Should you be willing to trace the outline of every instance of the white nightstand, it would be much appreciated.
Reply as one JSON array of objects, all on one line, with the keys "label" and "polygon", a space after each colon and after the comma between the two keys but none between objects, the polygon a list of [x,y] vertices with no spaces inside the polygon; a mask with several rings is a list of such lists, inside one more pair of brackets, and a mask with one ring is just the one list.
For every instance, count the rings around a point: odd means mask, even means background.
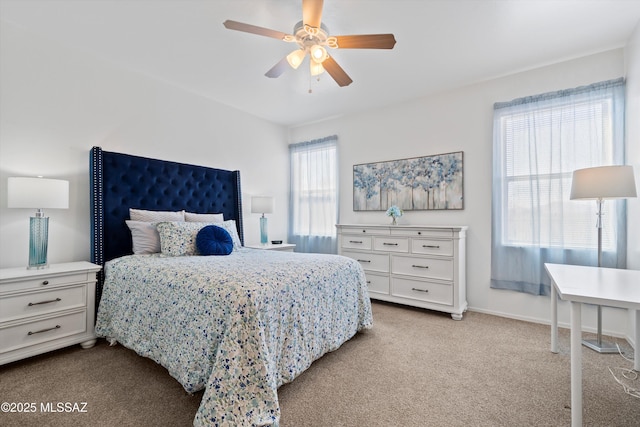
[{"label": "white nightstand", "polygon": [[56,264],[51,264],[49,268],[29,271],[26,267],[0,269],[0,365],[56,349],[80,343],[83,348],[90,348],[96,343],[96,336],[94,330],[96,274],[102,267],[85,261]]},{"label": "white nightstand", "polygon": [[294,244],[283,243],[281,244],[275,244],[267,243],[269,244],[264,244],[246,245],[245,247],[254,249],[271,250],[287,252],[294,252],[296,245]]}]

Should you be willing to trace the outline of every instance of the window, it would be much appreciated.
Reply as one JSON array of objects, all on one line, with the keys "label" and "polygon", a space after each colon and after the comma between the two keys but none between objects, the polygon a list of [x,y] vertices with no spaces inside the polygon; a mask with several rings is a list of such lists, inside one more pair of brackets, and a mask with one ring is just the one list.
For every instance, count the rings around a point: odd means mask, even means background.
[{"label": "window", "polygon": [[322,139],[290,145],[290,220],[289,241],[297,245],[296,251],[309,252],[336,253],[336,226],[338,215],[338,209],[337,136],[332,136]]},{"label": "window", "polygon": [[[573,170],[604,165],[623,164],[624,158],[624,81],[619,79],[588,86],[514,100],[508,103],[497,103],[494,110],[494,155],[492,275],[492,287],[520,290],[537,294],[547,294],[549,283],[542,264],[548,262],[593,265],[597,255],[596,205],[594,201],[573,201],[569,199]],[[617,267],[624,265],[626,253],[626,232],[623,202],[608,201],[605,205],[606,212],[603,225],[603,250],[606,266]]]}]

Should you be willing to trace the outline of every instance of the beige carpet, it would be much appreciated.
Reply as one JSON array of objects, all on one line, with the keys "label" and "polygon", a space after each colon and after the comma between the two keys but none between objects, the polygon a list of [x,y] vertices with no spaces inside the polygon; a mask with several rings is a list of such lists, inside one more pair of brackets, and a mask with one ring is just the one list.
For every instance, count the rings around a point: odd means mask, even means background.
[{"label": "beige carpet", "polygon": [[[374,328],[358,335],[334,352],[317,361],[292,383],[282,386],[279,391],[282,427],[323,426],[570,426],[570,382],[569,331],[560,330],[560,354],[549,352],[550,327],[470,312],[459,322],[453,321],[448,315],[393,305],[374,303]],[[0,414],[0,426],[190,426],[203,393],[190,396],[160,366],[120,346],[110,347],[101,339],[96,347],[87,351],[76,346],[0,367],[0,401],[5,402],[35,402],[39,411],[29,414]],[[584,426],[640,426],[640,399],[626,395],[606,367],[629,367],[633,365],[618,355],[601,355],[583,347]],[[48,402],[86,402],[86,413],[41,413],[39,407]],[[630,356],[633,350],[622,340],[616,340]],[[626,383],[640,390],[640,380]]]}]

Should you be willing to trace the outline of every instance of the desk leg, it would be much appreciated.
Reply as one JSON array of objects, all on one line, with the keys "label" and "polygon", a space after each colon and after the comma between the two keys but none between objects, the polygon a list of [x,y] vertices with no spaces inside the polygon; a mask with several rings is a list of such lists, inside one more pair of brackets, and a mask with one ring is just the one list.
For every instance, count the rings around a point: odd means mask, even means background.
[{"label": "desk leg", "polygon": [[634,361],[634,370],[640,371],[640,310],[635,310],[635,338]]},{"label": "desk leg", "polygon": [[557,292],[553,283],[551,285],[551,353],[558,353],[558,327],[557,304]]},{"label": "desk leg", "polygon": [[572,427],[582,427],[582,353],[581,310],[581,303],[572,301],[571,303],[571,423]]}]

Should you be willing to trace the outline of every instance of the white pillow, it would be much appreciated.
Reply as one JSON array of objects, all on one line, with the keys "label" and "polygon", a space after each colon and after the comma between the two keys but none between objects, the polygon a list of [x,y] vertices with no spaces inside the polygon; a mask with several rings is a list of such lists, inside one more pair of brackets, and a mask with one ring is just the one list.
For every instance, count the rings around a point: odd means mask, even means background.
[{"label": "white pillow", "polygon": [[216,223],[220,223],[224,221],[223,213],[205,214],[199,214],[195,213],[185,212],[185,218],[186,222],[201,222]]},{"label": "white pillow", "polygon": [[160,238],[156,227],[157,223],[149,222],[126,220],[126,223],[131,232],[132,240],[132,249],[134,254],[146,254],[159,253],[161,249]]},{"label": "white pillow", "polygon": [[130,215],[130,219],[134,221],[155,222],[162,222],[175,221],[184,222],[185,218],[185,211],[156,211],[144,210],[129,208]]},{"label": "white pillow", "polygon": [[[196,244],[197,233],[204,227],[213,224],[204,222],[162,222],[157,224],[157,229],[159,234],[161,251],[163,255],[174,256],[189,256],[198,255]],[[215,223],[215,225],[224,228],[231,235],[234,245],[234,250],[242,248],[235,226],[235,220],[230,220],[219,223]]]}]

